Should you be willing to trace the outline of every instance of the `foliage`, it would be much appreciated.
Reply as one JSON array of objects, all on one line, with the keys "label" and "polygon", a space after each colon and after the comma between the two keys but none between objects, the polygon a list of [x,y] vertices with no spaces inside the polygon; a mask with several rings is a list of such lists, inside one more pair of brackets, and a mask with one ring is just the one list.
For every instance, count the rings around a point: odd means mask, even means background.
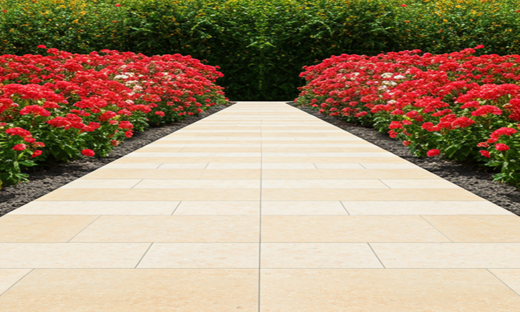
[{"label": "foliage", "polygon": [[305,82],[297,76],[302,67],[331,56],[343,53],[365,55],[374,55],[384,52],[418,49],[433,53],[444,53],[482,44],[486,47],[480,53],[512,54],[520,52],[520,0],[316,0],[103,0],[0,0],[0,8],[5,10],[0,16],[0,54],[36,53],[36,46],[42,44],[63,50],[84,54],[105,49],[143,53],[148,55],[182,53],[221,66],[225,76],[218,84],[225,86],[227,95],[236,100],[285,100],[294,98],[297,94],[296,88]]}]

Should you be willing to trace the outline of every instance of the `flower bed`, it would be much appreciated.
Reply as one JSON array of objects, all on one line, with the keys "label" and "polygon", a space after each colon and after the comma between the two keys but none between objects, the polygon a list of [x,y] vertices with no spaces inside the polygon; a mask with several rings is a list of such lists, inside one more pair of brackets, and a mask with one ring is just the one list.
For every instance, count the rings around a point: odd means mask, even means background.
[{"label": "flower bed", "polygon": [[441,155],[455,161],[475,161],[499,168],[501,172],[494,177],[498,180],[520,187],[520,123],[520,55],[490,55],[474,56],[475,49],[466,49],[460,52],[439,55],[423,54],[418,50],[381,54],[373,57],[353,55],[334,56],[315,66],[304,67],[305,71],[300,75],[308,81],[295,101],[299,105],[308,106],[318,109],[320,113],[343,118],[350,122],[372,125],[381,131],[387,131],[392,138],[400,139],[414,154],[421,157]]},{"label": "flower bed", "polygon": [[14,184],[26,179],[27,175],[21,172],[23,167],[34,166],[37,161],[65,161],[81,156],[105,156],[124,139],[132,136],[134,131],[142,131],[151,125],[170,123],[201,112],[209,106],[228,103],[221,88],[215,84],[216,79],[223,76],[216,67],[205,65],[190,57],[177,54],[147,57],[141,54],[104,50],[87,55],[73,54],[48,48],[47,56],[35,55],[0,55],[0,147],[0,186]]}]

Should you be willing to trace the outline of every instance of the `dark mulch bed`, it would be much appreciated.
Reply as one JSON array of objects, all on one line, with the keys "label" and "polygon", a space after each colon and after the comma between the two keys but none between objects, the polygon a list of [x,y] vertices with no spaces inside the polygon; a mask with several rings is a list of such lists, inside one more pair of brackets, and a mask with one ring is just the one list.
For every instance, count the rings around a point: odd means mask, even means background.
[{"label": "dark mulch bed", "polygon": [[[437,157],[431,158],[419,158],[411,154],[408,149],[397,141],[391,138],[385,133],[381,133],[372,128],[349,123],[343,121],[335,117],[321,115],[312,109],[296,107],[325,121],[349,132],[359,137],[399,156],[477,195],[520,216],[520,191],[514,187],[493,181],[493,173],[490,168],[458,163]],[[293,105],[293,101],[287,103]]]},{"label": "dark mulch bed", "polygon": [[28,182],[6,187],[0,190],[0,216],[18,208],[56,189],[111,162],[184,127],[202,119],[227,107],[225,106],[212,106],[198,117],[189,117],[180,122],[158,127],[153,127],[143,132],[136,132],[132,138],[126,140],[120,145],[114,148],[111,152],[108,157],[100,158],[84,158],[71,161],[68,163],[63,163],[52,166],[40,167],[31,170]]}]

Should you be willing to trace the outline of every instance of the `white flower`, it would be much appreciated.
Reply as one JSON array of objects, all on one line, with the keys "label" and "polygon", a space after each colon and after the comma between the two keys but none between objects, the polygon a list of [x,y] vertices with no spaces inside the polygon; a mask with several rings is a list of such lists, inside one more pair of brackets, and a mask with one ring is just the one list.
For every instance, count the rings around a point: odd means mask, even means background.
[{"label": "white flower", "polygon": [[397,75],[393,78],[396,79],[405,79],[405,76],[401,75]]},{"label": "white flower", "polygon": [[387,79],[387,78],[391,78],[393,74],[391,73],[385,73],[381,75],[383,79],[384,78]]},{"label": "white flower", "polygon": [[397,85],[397,83],[393,81],[383,81],[382,84],[387,85],[393,86]]},{"label": "white flower", "polygon": [[125,79],[130,78],[126,75],[118,75],[113,78],[115,79]]}]

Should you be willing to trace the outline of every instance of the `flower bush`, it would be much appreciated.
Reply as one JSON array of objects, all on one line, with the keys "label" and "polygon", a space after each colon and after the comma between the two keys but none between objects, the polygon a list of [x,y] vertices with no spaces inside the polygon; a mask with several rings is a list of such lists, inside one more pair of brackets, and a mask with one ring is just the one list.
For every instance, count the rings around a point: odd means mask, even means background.
[{"label": "flower bush", "polygon": [[381,131],[387,131],[392,138],[398,139],[416,155],[421,157],[441,155],[456,161],[475,161],[485,163],[489,166],[499,167],[500,173],[494,176],[498,180],[520,186],[520,55],[510,55],[500,56],[495,54],[476,56],[474,52],[483,45],[453,53],[436,55],[415,50],[369,56],[349,55],[334,56],[317,65],[305,67],[300,76],[306,78],[307,84],[301,90],[300,96],[294,101],[299,105],[313,107],[323,114],[340,117],[350,122],[372,125]]},{"label": "flower bush", "polygon": [[40,46],[49,55],[0,56],[0,184],[10,185],[26,179],[27,175],[22,172],[23,167],[34,166],[36,161],[65,161],[81,156],[105,156],[124,139],[132,137],[134,131],[142,131],[151,125],[167,124],[201,112],[208,107],[219,104],[228,104],[228,99],[224,95],[223,88],[215,84],[216,79],[223,76],[215,67],[203,64],[196,59],[178,54],[147,57],[141,54],[104,50],[86,55],[74,54]]}]

